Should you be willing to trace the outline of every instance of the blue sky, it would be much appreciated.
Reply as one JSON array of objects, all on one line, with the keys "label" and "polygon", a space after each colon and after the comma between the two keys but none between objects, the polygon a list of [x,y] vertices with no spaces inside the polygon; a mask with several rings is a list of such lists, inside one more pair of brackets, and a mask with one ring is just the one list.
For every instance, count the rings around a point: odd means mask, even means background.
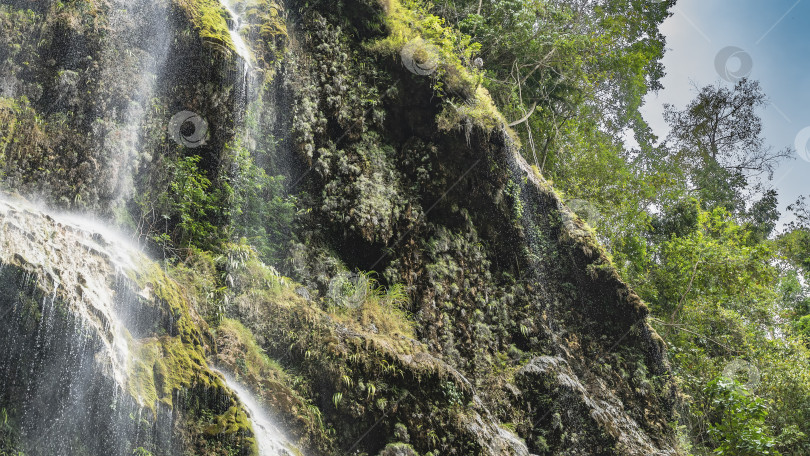
[{"label": "blue sky", "polygon": [[[718,53],[731,46],[738,48],[736,57],[729,58],[725,66],[726,76],[733,76],[735,72],[749,72],[740,66],[750,62],[750,78],[759,80],[771,104],[760,112],[764,125],[763,135],[769,144],[778,149],[788,146],[797,147],[796,142],[800,132],[810,126],[810,0],[680,0],[672,10],[674,15],[663,24],[662,29],[667,38],[667,52],[663,61],[668,75],[663,80],[664,89],[648,96],[642,112],[658,136],[664,138],[668,130],[662,116],[664,102],[683,108],[695,95],[695,85],[699,87],[716,83],[732,85],[721,77],[716,64]],[[778,189],[783,222],[788,219],[785,208],[801,194],[810,195],[810,160],[802,159],[797,152],[794,159],[786,162],[775,171],[772,185]],[[808,157],[808,145],[800,144],[801,150]]]}]

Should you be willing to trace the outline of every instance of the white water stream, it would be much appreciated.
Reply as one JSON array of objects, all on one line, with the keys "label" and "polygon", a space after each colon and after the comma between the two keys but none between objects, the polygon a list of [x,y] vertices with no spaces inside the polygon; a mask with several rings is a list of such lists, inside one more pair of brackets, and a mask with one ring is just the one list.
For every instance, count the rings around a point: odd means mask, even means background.
[{"label": "white water stream", "polygon": [[[148,118],[154,99],[160,88],[160,79],[165,69],[172,40],[167,3],[139,0],[112,0],[109,12],[109,33],[111,38],[104,40],[99,59],[102,69],[102,79],[114,89],[121,104],[119,108],[109,109],[94,122],[93,131],[98,141],[98,146],[103,148],[112,161],[104,170],[111,178],[102,181],[103,194],[112,198],[117,205],[122,205],[135,191],[135,176],[140,160],[152,160],[143,153]],[[102,106],[110,101],[103,95],[96,101]]]},{"label": "white water stream", "polygon": [[117,313],[115,294],[108,284],[108,279],[133,268],[136,260],[143,253],[118,234],[91,219],[60,214],[46,214],[24,201],[0,198],[0,264],[14,263],[13,256],[38,270],[41,281],[49,282],[55,297],[57,290],[62,290],[68,298],[72,313],[82,320],[85,330],[102,336],[101,340],[105,347],[105,352],[97,357],[97,361],[108,366],[108,372],[123,389],[126,385],[130,356],[126,326]]},{"label": "white water stream", "polygon": [[259,456],[285,456],[302,455],[301,451],[296,449],[284,435],[270,417],[264,412],[263,408],[251,392],[229,375],[221,371],[212,368],[211,369],[223,377],[228,387],[235,392],[247,411],[252,424],[259,451]]},{"label": "white water stream", "polygon": [[252,54],[249,47],[242,36],[241,33],[245,26],[241,15],[237,13],[235,5],[233,4],[231,0],[220,0],[221,4],[231,17],[231,21],[229,23],[229,32],[237,53],[245,63],[246,69],[251,67],[251,58]]}]

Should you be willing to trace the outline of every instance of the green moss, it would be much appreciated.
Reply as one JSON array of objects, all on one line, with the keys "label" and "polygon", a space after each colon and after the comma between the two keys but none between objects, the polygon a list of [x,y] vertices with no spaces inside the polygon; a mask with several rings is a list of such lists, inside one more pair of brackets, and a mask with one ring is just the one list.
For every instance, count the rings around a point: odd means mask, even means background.
[{"label": "green moss", "polygon": [[225,319],[217,329],[217,350],[216,363],[234,374],[243,382],[251,386],[255,394],[260,397],[270,412],[281,420],[283,424],[291,434],[302,436],[307,434],[316,435],[322,431],[319,417],[313,413],[313,406],[289,386],[297,381],[290,375],[275,361],[270,358],[258,344],[250,330],[236,320]]},{"label": "green moss", "polygon": [[249,23],[258,26],[258,36],[264,40],[274,40],[278,37],[287,35],[287,30],[286,23],[281,15],[281,8],[274,0],[248,0],[245,10],[247,19]]},{"label": "green moss", "polygon": [[385,11],[385,18],[389,31],[389,36],[371,44],[370,49],[380,52],[397,55],[408,45],[418,44],[419,50],[413,55],[426,54],[439,54],[427,56],[428,59],[435,59],[437,65],[434,76],[436,81],[434,87],[446,95],[454,94],[458,100],[454,103],[449,102],[437,119],[439,128],[445,130],[468,127],[474,125],[489,133],[504,129],[515,144],[519,146],[519,138],[509,128],[505,119],[495,106],[487,90],[481,86],[482,75],[472,69],[469,63],[479,51],[480,46],[465,35],[445,25],[444,20],[428,12],[426,8],[414,0],[378,0]]},{"label": "green moss", "polygon": [[[297,285],[290,282],[273,291],[264,291],[260,281],[249,279],[251,267],[232,272],[237,294],[232,299],[234,313],[254,332],[260,334],[270,357],[285,361],[285,366],[295,374],[287,385],[307,400],[297,412],[311,416],[314,427],[301,438],[303,443],[328,455],[332,446],[345,444],[342,438],[329,435],[354,435],[367,429],[383,412],[393,414],[394,404],[403,407],[406,402],[416,407],[413,414],[403,413],[415,417],[428,412],[414,404],[428,404],[424,391],[436,391],[436,384],[452,384],[466,402],[468,389],[460,377],[426,352],[426,347],[407,337],[382,331],[371,332],[358,316],[363,313],[351,308],[340,315],[320,309],[319,303],[306,300],[291,292]],[[254,345],[251,332],[240,323],[226,319],[217,330],[218,357],[224,355],[234,366],[235,371],[244,373],[246,381],[256,372],[268,372],[267,376],[288,376],[274,362],[264,363],[264,351]],[[428,423],[407,421],[409,428],[421,429],[419,425],[438,426],[438,420],[453,421],[464,409],[436,412],[453,414],[455,418],[431,416]],[[265,397],[276,395],[271,382],[266,382],[261,393]],[[404,390],[410,390],[421,397],[413,401],[402,401]],[[265,401],[271,408],[284,396],[276,396],[276,401]],[[424,443],[424,432],[419,432],[419,440]],[[380,426],[388,428],[396,424],[392,422]],[[275,416],[289,416],[289,410]],[[222,338],[244,341],[236,343]],[[419,383],[417,390],[410,389]],[[239,356],[244,358],[240,366]]]},{"label": "green moss", "polygon": [[239,374],[252,376],[258,378],[277,377],[275,376],[284,377],[281,366],[270,359],[259,346],[256,342],[252,333],[243,324],[236,320],[226,318],[217,329],[218,341],[222,341],[227,339],[229,347],[234,347],[239,349],[239,358],[235,361],[239,363],[240,370]]},{"label": "green moss", "polygon": [[234,434],[251,428],[250,421],[244,411],[235,406],[231,406],[225,413],[216,416],[214,424],[210,425],[205,432],[210,435],[227,434]]},{"label": "green moss", "polygon": [[[244,455],[259,456],[259,451],[257,443],[253,435],[252,426],[250,420],[246,414],[240,407],[233,405],[227,409],[224,413],[214,416],[209,424],[203,430],[204,434],[220,441],[228,441],[236,443],[235,447],[240,455]],[[210,454],[220,454],[218,451]]]},{"label": "green moss", "polygon": [[7,148],[14,136],[17,123],[16,105],[12,99],[0,97],[0,178],[3,175],[2,170],[5,166],[5,157]]},{"label": "green moss", "polygon": [[273,0],[248,0],[245,5],[245,19],[248,26],[247,39],[254,50],[257,67],[264,70],[264,84],[269,84],[275,76],[276,70],[275,63],[282,60],[288,34],[285,20],[283,16],[281,7]]},{"label": "green moss", "polygon": [[[287,30],[286,23],[281,12],[281,7],[273,0],[248,0],[243,2],[237,2],[237,7],[244,7],[247,27],[246,39],[258,53],[254,56],[258,61],[260,69],[270,70],[273,62],[280,59],[282,54],[282,42],[287,36]],[[228,13],[217,0],[174,0],[174,2],[183,12],[202,40],[210,44],[223,47],[235,53],[235,46],[228,27]],[[268,71],[268,76],[272,75],[273,71]]]},{"label": "green moss", "polygon": [[140,297],[146,305],[155,305],[168,314],[166,320],[170,322],[169,335],[130,341],[131,360],[128,385],[129,393],[146,407],[153,408],[160,402],[170,407],[174,406],[172,400],[174,391],[198,387],[224,389],[221,379],[208,371],[201,329],[205,331],[205,323],[193,318],[186,296],[178,284],[169,278],[157,264],[142,258],[137,267],[130,271],[130,278],[139,291]]},{"label": "green moss", "polygon": [[235,47],[230,35],[228,25],[226,20],[227,12],[217,0],[174,0],[174,2],[184,13],[199,35],[202,40],[212,44],[221,46],[235,53]]},{"label": "green moss", "polygon": [[[203,342],[208,330],[207,324],[197,317],[189,305],[189,289],[183,287],[167,276],[159,265],[143,258],[129,277],[147,303],[152,302],[169,314],[167,321],[171,322],[170,335],[130,341],[131,357],[128,384],[128,392],[143,405],[155,412],[158,405],[176,408],[177,391],[184,391],[191,402],[184,405],[189,416],[187,424],[192,436],[192,446],[198,449],[205,448],[204,454],[219,454],[217,448],[239,448],[239,455],[258,454],[250,420],[234,398],[221,378],[210,370],[206,358],[206,347]],[[210,255],[202,253],[194,263],[200,267],[201,272],[215,273]],[[192,294],[206,291],[205,284],[197,284],[190,289]],[[256,355],[258,348],[253,341],[251,352]],[[205,300],[205,296],[194,296],[201,302]]]},{"label": "green moss", "polygon": [[158,303],[162,304],[169,313],[174,326],[173,330],[180,338],[181,342],[198,346],[203,345],[199,325],[203,322],[195,321],[188,306],[187,297],[177,283],[170,279],[159,265],[143,257],[139,262],[138,267],[129,273],[130,277],[141,292],[141,296],[150,300],[155,299]]},{"label": "green moss", "polygon": [[23,96],[18,99],[0,98],[0,175],[12,174],[28,177],[42,173],[45,162],[49,159],[47,148],[41,146],[48,143],[47,136],[43,130],[45,126],[43,120],[31,106],[27,98]]},{"label": "green moss", "polygon": [[469,122],[487,132],[494,132],[501,128],[505,129],[516,145],[519,145],[519,140],[514,132],[506,126],[505,119],[495,105],[490,96],[488,91],[483,87],[477,87],[472,102],[465,102],[457,104],[450,103],[444,107],[437,119],[438,126],[440,130],[447,131],[463,126]]},{"label": "green moss", "polygon": [[207,370],[207,365],[200,347],[180,342],[179,337],[164,337],[142,341],[135,341],[132,351],[132,362],[128,384],[130,394],[142,404],[151,408],[158,402],[173,407],[173,392],[182,388],[190,388],[198,385],[207,388],[222,387],[221,381]]},{"label": "green moss", "polygon": [[219,311],[216,300],[210,298],[216,295],[219,288],[215,259],[210,252],[194,251],[181,262],[169,268],[168,273],[183,289],[189,306],[193,307],[209,324],[219,320]]},{"label": "green moss", "polygon": [[0,455],[22,455],[19,434],[20,429],[12,413],[5,408],[0,408]]}]

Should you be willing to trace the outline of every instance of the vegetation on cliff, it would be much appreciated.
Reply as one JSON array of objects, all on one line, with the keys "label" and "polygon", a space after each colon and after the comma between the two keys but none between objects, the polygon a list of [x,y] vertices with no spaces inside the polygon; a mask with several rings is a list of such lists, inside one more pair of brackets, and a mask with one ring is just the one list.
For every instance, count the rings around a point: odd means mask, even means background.
[{"label": "vegetation on cliff", "polygon": [[[729,86],[718,85],[701,88],[683,110],[668,106],[666,116],[672,131],[663,143],[651,134],[638,111],[643,94],[660,87],[664,41],[658,27],[674,2],[594,2],[586,7],[567,2],[481,1],[436,1],[436,12],[480,43],[485,70],[483,83],[507,117],[527,119],[515,127],[526,146],[521,152],[562,194],[571,207],[592,225],[608,249],[613,263],[651,308],[653,325],[665,339],[680,390],[679,423],[685,450],[695,454],[802,454],[809,451],[803,405],[810,397],[804,380],[810,367],[802,323],[806,310],[805,267],[806,245],[802,240],[807,228],[806,207],[801,199],[791,207],[797,221],[777,233],[776,193],[769,182],[771,170],[791,151],[770,148],[763,137],[759,111],[767,98],[756,81],[743,79]],[[624,128],[630,128],[639,147],[629,150],[621,139]],[[746,386],[729,386],[728,375]]]},{"label": "vegetation on cliff", "polygon": [[[804,454],[810,451],[810,381],[808,278],[810,211],[802,200],[793,205],[797,222],[776,234],[775,192],[768,187],[768,172],[786,154],[766,148],[757,112],[765,97],[755,80],[703,88],[685,109],[668,108],[671,136],[659,143],[639,113],[642,97],[660,87],[664,41],[659,29],[675,1],[383,0],[234,1],[255,61],[239,63],[231,34],[234,20],[217,0],[136,1],[132,12],[115,10],[106,0],[62,2],[29,10],[12,0],[0,2],[0,186],[38,197],[55,206],[99,213],[134,233],[163,266],[146,264],[129,279],[144,299],[143,312],[166,324],[133,342],[129,394],[147,408],[176,407],[180,391],[187,418],[183,432],[195,454],[247,454],[256,451],[248,417],[207,364],[212,362],[248,384],[307,454],[423,455],[736,454]],[[203,138],[190,146],[166,128],[175,112],[196,114]],[[0,406],[0,454],[20,444],[12,404]],[[639,148],[627,150],[620,133],[631,129]],[[153,37],[132,51],[130,37]]]}]

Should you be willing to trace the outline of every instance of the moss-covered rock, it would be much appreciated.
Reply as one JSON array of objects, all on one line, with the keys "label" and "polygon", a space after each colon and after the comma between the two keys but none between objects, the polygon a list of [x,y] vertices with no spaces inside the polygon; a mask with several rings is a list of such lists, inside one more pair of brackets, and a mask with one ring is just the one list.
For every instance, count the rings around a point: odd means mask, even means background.
[{"label": "moss-covered rock", "polygon": [[196,32],[203,41],[214,45],[221,46],[235,53],[235,46],[231,37],[227,20],[229,19],[227,12],[218,0],[173,0],[174,4],[184,13]]},{"label": "moss-covered rock", "polygon": [[[482,85],[482,77],[471,64],[480,46],[468,37],[446,25],[442,19],[432,14],[421,3],[414,1],[380,0],[389,34],[384,38],[371,44],[370,49],[395,55],[411,71],[423,76],[431,76],[438,91],[447,98],[448,102],[437,118],[439,130],[469,129],[473,126],[487,132],[507,131],[512,141],[519,143],[517,136],[509,130],[503,116],[495,106],[486,89]],[[420,66],[421,70],[417,70],[414,66]]]},{"label": "moss-covered rock", "polygon": [[[300,18],[309,33],[306,51],[313,61],[294,72],[298,101],[294,121],[299,157],[314,168],[303,185],[312,200],[312,211],[303,217],[289,272],[309,287],[304,296],[329,296],[330,284],[346,269],[373,269],[387,286],[405,285],[418,345],[406,347],[392,341],[386,354],[404,363],[389,368],[403,371],[404,384],[379,376],[366,377],[351,366],[332,368],[328,357],[370,356],[343,348],[348,339],[306,326],[297,326],[294,337],[251,325],[260,340],[302,340],[303,357],[287,367],[306,365],[309,358],[326,357],[321,368],[303,375],[335,386],[320,394],[320,408],[335,411],[325,415],[342,436],[357,431],[337,417],[344,413],[356,420],[374,408],[351,391],[354,386],[380,383],[408,390],[425,409],[391,411],[384,419],[386,436],[392,436],[397,418],[408,426],[416,452],[453,451],[468,455],[528,451],[537,454],[678,454],[671,426],[674,395],[662,344],[646,322],[647,308],[619,278],[596,238],[519,156],[516,142],[485,92],[477,89],[475,72],[465,62],[474,50],[464,50],[464,38],[446,31],[440,21],[414,5],[389,2],[356,1],[351,9],[376,9],[377,17],[344,30],[343,13],[324,5],[319,14],[307,13]],[[360,179],[385,166],[392,170],[386,189],[394,194],[381,203],[370,194],[351,190]],[[370,115],[378,106],[365,106],[345,89],[361,82],[376,81],[362,90],[379,93],[385,117]],[[558,356],[566,366],[565,375],[553,370],[529,381],[529,366],[540,356]],[[373,454],[394,441],[380,438],[362,442],[362,449]],[[558,414],[558,406],[576,401],[583,408],[575,415]],[[439,360],[434,370],[403,359],[425,359],[423,352]],[[353,337],[380,340],[362,326],[346,332]],[[488,445],[467,435],[499,436],[502,443]],[[430,424],[414,427],[407,415],[419,415]],[[455,372],[465,381],[444,381],[441,373]],[[409,67],[410,58],[430,71],[426,75]],[[364,225],[360,221],[365,215],[379,219],[377,225]],[[363,111],[350,124],[342,119],[355,110]],[[295,350],[285,346],[277,356],[292,357]],[[477,402],[492,414],[475,414]],[[273,313],[271,320],[290,321],[290,317]],[[648,372],[631,380],[624,372]],[[419,383],[420,397],[407,386]],[[333,75],[329,65],[346,67]],[[356,54],[351,63],[339,56]],[[326,325],[341,323],[331,315]],[[378,76],[381,67],[390,75]]]}]

